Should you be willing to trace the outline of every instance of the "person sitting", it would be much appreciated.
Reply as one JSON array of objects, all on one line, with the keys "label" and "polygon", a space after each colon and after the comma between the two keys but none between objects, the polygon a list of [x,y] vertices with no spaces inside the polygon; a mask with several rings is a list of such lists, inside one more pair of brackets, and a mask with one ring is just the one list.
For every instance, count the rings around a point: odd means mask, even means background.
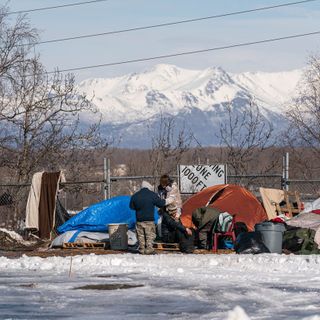
[{"label": "person sitting", "polygon": [[[162,214],[162,223],[164,223],[171,232],[175,236],[174,241],[179,243],[179,248],[181,252],[188,253],[192,253],[194,249],[194,233],[192,229],[190,228],[186,228],[180,221],[173,218],[177,212],[171,212],[171,214],[167,213],[169,212],[164,211]],[[167,243],[171,243],[168,240]]]}]

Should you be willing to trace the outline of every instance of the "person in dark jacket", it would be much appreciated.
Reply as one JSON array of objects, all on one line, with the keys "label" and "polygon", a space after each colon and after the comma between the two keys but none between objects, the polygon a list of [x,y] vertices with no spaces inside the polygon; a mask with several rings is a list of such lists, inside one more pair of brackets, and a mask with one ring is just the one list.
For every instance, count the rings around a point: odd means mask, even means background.
[{"label": "person in dark jacket", "polygon": [[168,204],[166,200],[160,198],[156,193],[152,191],[152,186],[147,182],[143,180],[141,189],[132,196],[130,202],[130,208],[136,211],[136,228],[137,236],[139,244],[139,252],[142,254],[154,254],[153,243],[156,237],[156,232],[154,220],[154,213],[155,207],[161,208],[166,206]]},{"label": "person in dark jacket", "polygon": [[162,214],[162,223],[165,223],[167,227],[171,229],[176,234],[176,238],[179,243],[179,248],[181,252],[188,253],[192,253],[194,249],[194,234],[192,230],[190,228],[186,228],[180,221],[181,220],[175,220],[170,214],[165,211]]},{"label": "person in dark jacket", "polygon": [[196,228],[197,239],[199,249],[208,249],[212,247],[212,237],[214,230],[214,226],[221,212],[219,209],[210,207],[200,207],[195,210],[192,214],[192,221]]}]

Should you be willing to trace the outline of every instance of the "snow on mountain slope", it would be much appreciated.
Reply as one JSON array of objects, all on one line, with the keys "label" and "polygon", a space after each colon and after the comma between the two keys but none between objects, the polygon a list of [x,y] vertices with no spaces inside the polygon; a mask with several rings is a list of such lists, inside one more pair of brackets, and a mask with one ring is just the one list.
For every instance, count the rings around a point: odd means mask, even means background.
[{"label": "snow on mountain slope", "polygon": [[[137,132],[137,128],[131,127],[139,124],[138,130],[145,121],[157,121],[160,114],[175,116],[180,121],[184,121],[187,117],[190,128],[194,128],[193,118],[197,122],[200,118],[207,119],[207,124],[216,125],[226,117],[226,105],[231,102],[234,112],[242,112],[246,108],[250,108],[250,101],[254,100],[261,109],[263,115],[271,121],[281,118],[283,113],[296,91],[297,86],[302,75],[302,70],[269,73],[263,72],[248,72],[236,74],[228,73],[221,68],[214,67],[203,70],[189,70],[166,64],[159,64],[150,69],[140,73],[136,73],[108,79],[89,79],[79,83],[79,92],[87,94],[103,115],[102,121],[106,126],[110,125],[119,134],[125,136],[131,131]],[[190,115],[197,114],[197,119]],[[204,129],[198,126],[200,131]]]},{"label": "snow on mountain slope", "polygon": [[252,92],[253,96],[264,102],[269,109],[275,112],[286,109],[286,105],[292,97],[296,92],[298,84],[302,77],[302,70],[295,70],[287,72],[268,73],[262,72],[255,73],[247,72],[243,73],[234,75],[233,78],[236,82],[246,90]]}]

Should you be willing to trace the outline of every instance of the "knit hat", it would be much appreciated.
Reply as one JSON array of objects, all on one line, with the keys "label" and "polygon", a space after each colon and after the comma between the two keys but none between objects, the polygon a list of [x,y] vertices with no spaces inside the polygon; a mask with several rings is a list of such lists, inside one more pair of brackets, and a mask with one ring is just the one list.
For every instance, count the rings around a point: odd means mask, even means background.
[{"label": "knit hat", "polygon": [[143,181],[141,187],[141,189],[146,188],[150,190],[150,191],[154,191],[154,187],[148,182],[147,181]]},{"label": "knit hat", "polygon": [[178,208],[176,205],[169,205],[167,208],[169,214],[171,215],[176,213]]}]

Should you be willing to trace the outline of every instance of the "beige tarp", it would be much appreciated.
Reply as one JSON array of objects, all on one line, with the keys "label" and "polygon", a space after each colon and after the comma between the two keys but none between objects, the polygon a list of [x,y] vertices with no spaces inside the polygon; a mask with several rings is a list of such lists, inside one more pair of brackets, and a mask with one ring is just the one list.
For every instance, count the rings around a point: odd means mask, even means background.
[{"label": "beige tarp", "polygon": [[42,178],[43,172],[38,172],[33,175],[33,176],[29,194],[27,202],[26,211],[26,218],[25,225],[26,223],[26,228],[34,228],[38,230],[39,228],[39,213],[38,211],[40,199],[41,185]]},{"label": "beige tarp", "polygon": [[32,182],[28,198],[26,209],[26,228],[37,229],[41,238],[50,238],[50,233],[55,224],[55,219],[56,201],[59,190],[59,183],[65,182],[65,176],[63,172],[59,171],[60,172],[53,172],[49,173],[45,172],[38,172],[33,175]]},{"label": "beige tarp", "polygon": [[284,200],[284,191],[279,189],[261,188],[259,188],[263,203],[265,209],[269,220],[275,218],[277,215],[275,203],[279,203]]}]

